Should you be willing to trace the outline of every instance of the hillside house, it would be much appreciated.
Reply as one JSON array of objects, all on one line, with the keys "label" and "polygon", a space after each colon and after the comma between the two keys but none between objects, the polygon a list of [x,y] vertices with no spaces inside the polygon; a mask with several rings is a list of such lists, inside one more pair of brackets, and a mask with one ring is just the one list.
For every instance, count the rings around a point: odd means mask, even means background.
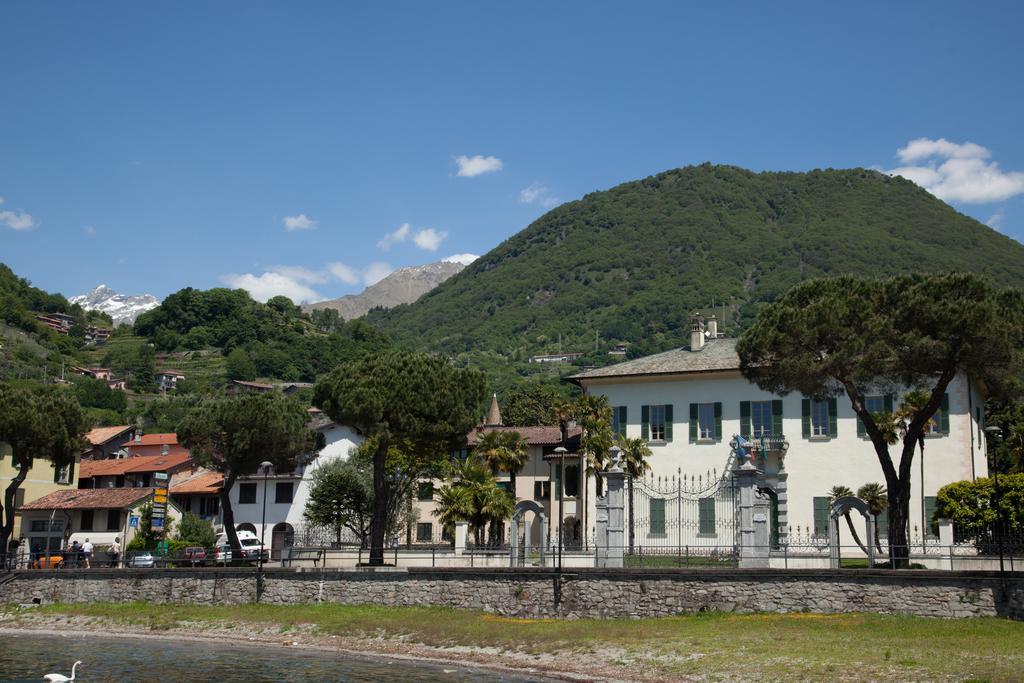
[{"label": "hillside house", "polygon": [[172,390],[176,387],[177,382],[186,378],[185,374],[172,370],[163,370],[155,374],[158,391],[165,393]]},{"label": "hillside house", "polygon": [[127,457],[166,455],[189,455],[189,450],[178,444],[177,435],[173,433],[156,433],[152,434],[136,434],[132,440],[125,442],[123,447]]},{"label": "hillside house", "polygon": [[129,425],[101,427],[95,428],[86,433],[85,438],[91,447],[82,453],[82,460],[101,460],[125,456],[124,445],[136,437],[137,428]]},{"label": "hillside house", "polygon": [[[802,537],[821,538],[827,536],[830,488],[841,484],[855,491],[864,484],[885,481],[880,464],[860,422],[844,397],[821,401],[795,394],[776,396],[763,391],[741,376],[735,340],[719,337],[713,319],[706,330],[703,318],[694,318],[690,346],[581,373],[568,378],[590,394],[604,395],[613,410],[615,432],[623,436],[644,438],[653,452],[649,460],[653,471],[644,480],[656,489],[656,482],[703,481],[708,485],[737,467],[736,453],[729,443],[739,434],[753,442],[753,463],[761,470],[760,487],[771,498],[773,544],[793,533]],[[982,417],[984,397],[968,376],[955,377],[931,426],[926,442],[923,468],[919,457],[914,462],[914,491],[911,503],[911,537],[932,534],[930,521],[938,489],[951,482],[987,476]],[[657,509],[634,509],[635,517],[645,523],[637,531],[637,544],[674,543],[671,518],[666,525],[664,498],[642,498]],[[701,508],[700,536],[708,543],[715,543],[715,515],[731,514],[709,499]],[[882,390],[867,399],[871,411],[890,411],[899,405],[900,392]],[[884,536],[887,521],[882,517],[878,524]],[[732,545],[732,538],[721,538],[722,543]]]},{"label": "hillside house", "polygon": [[573,361],[586,355],[585,353],[579,352],[565,352],[567,353],[544,354],[533,356],[529,359],[529,363],[568,363]]},{"label": "hillside house", "polygon": [[56,313],[50,313],[36,314],[36,320],[56,332],[67,335],[75,323],[75,318],[67,314],[58,312]]},{"label": "hillside house", "polygon": [[239,380],[232,380],[227,389],[232,393],[266,393],[274,390],[274,386],[270,384]]}]

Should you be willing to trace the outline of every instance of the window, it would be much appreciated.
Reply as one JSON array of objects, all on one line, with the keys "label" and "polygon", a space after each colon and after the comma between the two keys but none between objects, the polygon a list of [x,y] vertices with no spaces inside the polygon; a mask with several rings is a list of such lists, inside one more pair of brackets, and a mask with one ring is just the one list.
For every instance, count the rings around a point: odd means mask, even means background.
[{"label": "window", "polygon": [[666,531],[665,520],[665,500],[658,498],[651,498],[649,501],[649,516],[650,520],[649,533],[652,535],[665,535]]},{"label": "window", "polygon": [[934,518],[936,510],[937,498],[933,496],[926,496],[924,499],[924,521],[925,525],[924,534],[926,538],[938,538],[938,526]]},{"label": "window", "polygon": [[55,471],[54,482],[60,484],[71,484],[73,464],[67,464],[62,466],[55,466]]},{"label": "window", "polygon": [[752,427],[751,436],[758,437],[770,435],[772,432],[772,401],[753,401],[751,404],[751,423]]},{"label": "window", "polygon": [[813,502],[814,524],[813,535],[817,537],[823,537],[828,535],[828,531],[830,512],[830,499],[827,497],[814,497]]},{"label": "window", "polygon": [[938,436],[939,435],[947,435],[949,432],[949,398],[948,394],[944,394],[939,408],[925,427],[925,434]]},{"label": "window", "polygon": [[[892,395],[865,396],[864,406],[867,411],[872,414],[881,412],[886,413],[893,413],[893,399]],[[857,424],[857,432],[859,437],[863,438],[867,437],[866,428],[862,420],[858,417]]]},{"label": "window", "polygon": [[627,435],[626,431],[627,423],[627,408],[623,406],[612,408],[613,426],[613,432],[621,438],[625,438]]},{"label": "window", "polygon": [[690,443],[717,441],[721,440],[722,403],[690,403],[690,420],[689,439]]},{"label": "window", "polygon": [[650,440],[657,441],[661,441],[665,440],[665,405],[654,405],[650,407],[650,415],[649,419],[650,429]]},{"label": "window", "polygon": [[293,482],[277,482],[275,489],[275,503],[282,504],[290,504],[293,500]]},{"label": "window", "polygon": [[215,496],[204,496],[199,499],[199,514],[202,516],[214,516],[218,514],[219,510],[219,499]]},{"label": "window", "polygon": [[58,533],[63,531],[64,527],[64,520],[54,518],[51,523],[50,520],[32,520],[31,525],[31,532],[46,532],[48,524],[50,531]]},{"label": "window", "polygon": [[425,523],[417,523],[416,532],[416,540],[419,542],[430,542],[433,538],[433,527],[432,523],[427,522]]},{"label": "window", "polygon": [[93,531],[93,520],[94,510],[82,510],[80,518],[80,531]]},{"label": "window", "polygon": [[714,415],[714,404],[710,403],[703,403],[698,405],[698,437],[702,440],[714,440],[716,437],[716,425]]},{"label": "window", "polygon": [[417,490],[417,499],[423,501],[428,501],[433,499],[434,495],[434,484],[428,481],[426,482],[419,482]]},{"label": "window", "polygon": [[566,475],[565,486],[565,497],[575,497],[578,495],[579,485],[579,469],[578,465],[567,465],[565,471]]},{"label": "window", "polygon": [[239,483],[239,504],[256,504],[256,483],[248,482],[248,483]]},{"label": "window", "polygon": [[888,538],[888,514],[887,510],[883,510],[876,515],[876,528],[880,539],[881,538]]},{"label": "window", "polygon": [[107,518],[106,531],[116,531],[120,529],[121,515],[121,511],[116,509],[111,509],[107,511]]},{"label": "window", "polygon": [[549,481],[538,480],[534,482],[534,500],[544,500],[550,498],[551,490],[551,482]]},{"label": "window", "polygon": [[496,487],[501,490],[506,492],[510,492],[510,481],[499,481],[495,483]]},{"label": "window", "polygon": [[710,497],[699,499],[699,534],[707,535],[711,535],[715,534],[715,499]]},{"label": "window", "polygon": [[837,436],[837,399],[822,400],[802,399],[802,437],[808,439],[816,439],[833,438]]}]

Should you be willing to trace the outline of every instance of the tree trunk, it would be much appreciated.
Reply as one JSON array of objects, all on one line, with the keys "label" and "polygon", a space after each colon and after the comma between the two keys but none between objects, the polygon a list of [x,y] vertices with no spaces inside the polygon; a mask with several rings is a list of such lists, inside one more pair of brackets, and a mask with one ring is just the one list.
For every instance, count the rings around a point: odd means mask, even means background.
[{"label": "tree trunk", "polygon": [[[861,541],[857,532],[854,526],[849,512],[845,512],[844,516],[851,534],[855,542],[866,555],[868,554],[868,549]],[[872,539],[868,539],[869,544]]]},{"label": "tree trunk", "polygon": [[237,534],[235,527],[233,512],[230,500],[230,492],[236,482],[237,476],[235,473],[229,473],[224,475],[224,482],[218,495],[220,499],[221,504],[224,528],[230,546],[234,557],[240,557],[241,546]]},{"label": "tree trunk", "polygon": [[0,556],[8,553],[8,546],[13,533],[14,519],[16,512],[16,497],[17,491],[27,476],[31,464],[22,460],[17,474],[6,488],[4,498],[4,503],[2,511],[2,526],[0,526]]},{"label": "tree trunk", "polygon": [[369,563],[372,566],[383,566],[384,562],[385,538],[389,497],[388,484],[386,476],[386,458],[389,447],[387,439],[381,438],[373,458],[373,483],[374,487],[373,516],[371,523],[371,531]]},{"label": "tree trunk", "polygon": [[909,552],[908,533],[910,490],[910,482],[908,477],[906,480],[887,481],[889,504],[888,542],[889,548],[889,554],[892,560],[892,567],[902,569],[909,568]]},{"label": "tree trunk", "polygon": [[629,537],[628,541],[629,547],[629,555],[633,555],[634,551],[634,536],[635,532],[634,521],[634,486],[633,477],[630,473],[628,480],[628,494],[629,516]]}]

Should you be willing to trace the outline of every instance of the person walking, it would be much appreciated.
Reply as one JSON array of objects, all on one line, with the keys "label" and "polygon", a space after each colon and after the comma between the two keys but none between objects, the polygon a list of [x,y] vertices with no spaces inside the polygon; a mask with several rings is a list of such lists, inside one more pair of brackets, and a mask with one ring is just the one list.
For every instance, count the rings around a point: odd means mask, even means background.
[{"label": "person walking", "polygon": [[82,546],[82,550],[85,568],[91,568],[91,560],[93,552],[93,545],[88,537],[86,538],[84,543]]},{"label": "person walking", "polygon": [[119,537],[115,537],[114,541],[110,547],[110,561],[109,566],[116,569],[119,565],[119,561],[121,550],[119,541]]},{"label": "person walking", "polygon": [[78,568],[82,562],[82,549],[76,538],[69,547],[70,555],[70,566]]}]

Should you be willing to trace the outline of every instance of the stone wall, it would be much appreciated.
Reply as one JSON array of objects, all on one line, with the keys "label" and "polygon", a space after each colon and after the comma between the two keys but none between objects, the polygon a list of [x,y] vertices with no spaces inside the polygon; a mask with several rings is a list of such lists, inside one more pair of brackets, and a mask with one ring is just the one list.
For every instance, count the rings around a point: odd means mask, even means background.
[{"label": "stone wall", "polygon": [[[273,604],[333,603],[396,606],[434,605],[474,609],[515,617],[652,617],[712,610],[732,612],[803,612],[826,613],[857,612],[902,613],[934,617],[1005,616],[1024,619],[1024,573],[1006,578],[1004,592],[998,574],[991,572],[848,570],[596,570],[574,570],[559,577],[553,570],[413,569],[405,570],[266,570],[262,602]],[[254,601],[256,592],[256,572],[250,568],[216,569],[18,571],[0,577],[0,603],[61,602],[140,601],[203,604],[234,604]]]}]

